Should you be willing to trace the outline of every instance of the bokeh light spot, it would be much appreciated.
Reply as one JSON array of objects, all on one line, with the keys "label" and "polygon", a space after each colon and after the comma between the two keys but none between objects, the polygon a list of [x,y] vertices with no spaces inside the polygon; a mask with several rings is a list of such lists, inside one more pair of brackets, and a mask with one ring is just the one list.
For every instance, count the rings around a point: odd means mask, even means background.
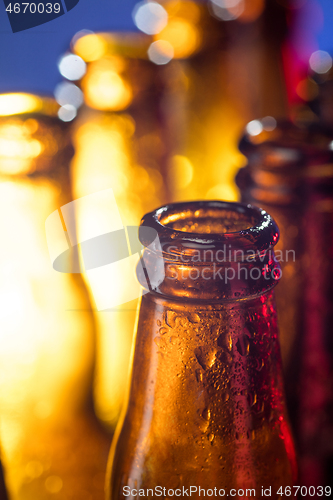
[{"label": "bokeh light spot", "polygon": [[77,110],[74,105],[66,104],[60,108],[58,112],[58,116],[62,121],[67,122],[71,121],[75,118],[77,114]]},{"label": "bokeh light spot", "polygon": [[74,52],[79,56],[85,61],[89,62],[94,61],[101,58],[105,53],[107,49],[107,44],[103,37],[93,33],[91,33],[84,36],[79,37],[74,44]]},{"label": "bokeh light spot", "polygon": [[163,40],[169,42],[173,48],[175,58],[185,58],[190,56],[199,46],[201,39],[200,33],[197,27],[192,23],[184,19],[179,18],[171,19],[166,27],[156,38],[159,40]]},{"label": "bokeh light spot", "polygon": [[50,493],[54,494],[59,493],[63,486],[63,482],[62,479],[58,476],[49,476],[45,481],[45,489]]},{"label": "bokeh light spot", "polygon": [[126,82],[124,78],[120,75],[112,64],[108,65],[106,64],[95,68],[86,77],[83,83],[85,94],[86,103],[91,107],[102,110],[111,110],[116,111],[124,109],[128,107],[132,101],[133,95],[131,86]]},{"label": "bokeh light spot", "polygon": [[315,72],[319,74],[323,74],[328,72],[332,67],[332,58],[328,52],[320,50],[313,52],[310,57],[309,62],[310,68]]},{"label": "bokeh light spot", "polygon": [[275,118],[271,116],[266,116],[261,120],[261,124],[262,124],[264,130],[268,131],[272,131],[276,128],[277,124],[277,122]]},{"label": "bokeh light spot", "polygon": [[83,77],[86,72],[86,64],[82,58],[77,55],[71,54],[65,54],[61,59],[58,65],[59,70],[62,76],[70,80],[78,80]]},{"label": "bokeh light spot", "polygon": [[244,11],[244,0],[211,0],[211,7],[215,16],[220,19],[224,21],[229,21],[237,19]]},{"label": "bokeh light spot", "polygon": [[151,35],[159,33],[167,24],[168,20],[168,15],[165,9],[159,4],[155,2],[145,2],[145,1],[137,4],[134,9],[132,15],[134,22],[138,29],[147,34]]},{"label": "bokeh light spot", "polygon": [[246,127],[246,130],[249,135],[255,136],[260,134],[263,130],[263,124],[258,120],[253,120],[249,122]]},{"label": "bokeh light spot", "polygon": [[154,41],[150,46],[148,50],[148,56],[151,61],[158,65],[162,65],[166,64],[172,60],[174,56],[174,49],[171,44],[167,41],[163,40]]},{"label": "bokeh light spot", "polygon": [[74,84],[69,82],[64,81],[58,84],[55,89],[54,95],[57,102],[62,106],[69,104],[77,108],[81,106],[83,102],[83,94],[80,88]]}]

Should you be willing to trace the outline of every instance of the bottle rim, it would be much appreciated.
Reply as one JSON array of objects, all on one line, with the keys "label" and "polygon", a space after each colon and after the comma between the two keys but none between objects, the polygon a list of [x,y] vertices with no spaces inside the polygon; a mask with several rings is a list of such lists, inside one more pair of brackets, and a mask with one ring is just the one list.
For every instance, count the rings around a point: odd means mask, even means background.
[{"label": "bottle rim", "polygon": [[[227,244],[230,248],[246,250],[252,248],[261,251],[275,246],[279,238],[279,229],[273,218],[264,210],[258,207],[245,203],[214,200],[202,201],[180,202],[163,206],[145,215],[141,222],[141,227],[149,227],[156,231],[163,250],[168,242],[179,247],[183,247],[183,251],[194,249],[204,249],[208,247],[217,249]],[[179,221],[185,221],[191,218],[198,221],[201,217],[209,215],[217,220],[226,214],[242,217],[247,226],[237,231],[226,231],[222,233],[215,232],[211,233],[205,232],[186,231],[173,228],[170,224]],[[141,243],[145,246],[151,245],[152,241],[145,241],[145,234],[144,230],[140,236]]]},{"label": "bottle rim", "polygon": [[[276,223],[266,211],[254,206],[241,203],[214,200],[208,201],[183,202],[165,206],[143,216],[139,233],[140,241],[145,247],[137,272],[139,281],[145,289],[163,296],[189,300],[217,301],[249,299],[264,293],[274,287],[281,276],[280,267],[274,256],[273,247],[278,242],[279,232]],[[194,232],[198,228],[200,232]]]}]

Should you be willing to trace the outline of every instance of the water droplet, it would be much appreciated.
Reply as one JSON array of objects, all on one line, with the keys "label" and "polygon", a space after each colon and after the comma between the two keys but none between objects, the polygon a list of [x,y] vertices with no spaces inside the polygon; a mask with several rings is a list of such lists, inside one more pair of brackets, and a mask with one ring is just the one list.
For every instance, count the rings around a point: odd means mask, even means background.
[{"label": "water droplet", "polygon": [[228,392],[226,391],[224,392],[223,392],[222,396],[222,400],[223,402],[227,402],[229,400],[230,396]]},{"label": "water droplet", "polygon": [[160,334],[163,335],[167,333],[168,332],[167,328],[160,328],[159,331]]},{"label": "water droplet", "polygon": [[203,381],[203,374],[201,370],[199,369],[198,368],[195,372],[197,381],[199,383]]},{"label": "water droplet", "polygon": [[262,413],[264,410],[264,401],[260,402],[261,401],[257,401],[253,406],[254,407],[254,411],[258,413]]},{"label": "water droplet", "polygon": [[201,321],[200,316],[196,313],[191,313],[188,318],[191,323],[199,323]]},{"label": "water droplet", "polygon": [[212,324],[211,331],[212,334],[215,338],[219,333],[219,325],[215,324],[213,326]]},{"label": "water droplet", "polygon": [[157,325],[160,326],[161,326],[161,321],[159,320],[157,320]]},{"label": "water droplet", "polygon": [[209,426],[209,422],[204,420],[205,421],[201,421],[201,423],[199,424],[199,428],[203,433],[207,433],[206,432]]},{"label": "water droplet", "polygon": [[259,371],[261,371],[264,366],[264,361],[265,360],[256,358],[256,369]]},{"label": "water droplet", "polygon": [[223,351],[220,357],[222,363],[228,364],[228,365],[232,364],[232,356],[227,352]]},{"label": "water droplet", "polygon": [[166,323],[169,327],[173,328],[175,327],[175,323],[177,315],[175,311],[169,310],[166,313]]},{"label": "water droplet", "polygon": [[201,414],[203,419],[207,421],[209,421],[211,418],[211,410],[209,408],[205,408],[202,412],[202,414]]},{"label": "water droplet", "polygon": [[211,442],[213,442],[214,438],[215,437],[213,433],[210,433],[208,436],[208,440]]},{"label": "water droplet", "polygon": [[241,356],[247,356],[249,353],[249,346],[250,348],[249,338],[246,336],[244,335],[240,337],[239,338],[236,344],[237,349]]},{"label": "water droplet", "polygon": [[204,370],[206,370],[212,367],[216,360],[216,350],[212,349],[209,347],[199,347],[195,349],[194,353],[199,363]]},{"label": "water droplet", "polygon": [[224,348],[230,352],[232,351],[232,338],[230,333],[223,333],[218,337],[217,344],[220,347]]},{"label": "water droplet", "polygon": [[256,404],[257,400],[257,395],[254,391],[254,393],[249,393],[247,397],[248,405],[251,407]]}]

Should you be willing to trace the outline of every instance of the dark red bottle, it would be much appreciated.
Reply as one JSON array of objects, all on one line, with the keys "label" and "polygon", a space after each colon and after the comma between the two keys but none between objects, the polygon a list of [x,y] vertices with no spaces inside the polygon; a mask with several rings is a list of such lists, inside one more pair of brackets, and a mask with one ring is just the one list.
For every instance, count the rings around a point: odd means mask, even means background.
[{"label": "dark red bottle", "polygon": [[[333,393],[332,385],[333,367],[333,346],[331,338],[332,313],[333,309],[332,269],[333,213],[333,153],[332,148],[333,130],[318,123],[295,124],[264,119],[256,121],[258,133],[253,134],[249,125],[240,143],[240,150],[248,157],[248,165],[238,173],[236,180],[244,202],[257,204],[273,215],[281,231],[281,238],[278,245],[283,275],[276,293],[287,402],[299,456],[300,484],[317,487],[331,484],[333,473]],[[293,252],[289,261],[286,257],[289,251]]]}]

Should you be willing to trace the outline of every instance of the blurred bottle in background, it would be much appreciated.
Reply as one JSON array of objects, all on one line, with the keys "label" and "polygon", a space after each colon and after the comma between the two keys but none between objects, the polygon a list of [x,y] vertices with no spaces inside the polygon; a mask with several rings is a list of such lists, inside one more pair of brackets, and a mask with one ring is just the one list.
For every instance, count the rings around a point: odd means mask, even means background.
[{"label": "blurred bottle in background", "polygon": [[[287,110],[281,58],[281,46],[287,30],[285,8],[277,2],[241,0],[237,2],[196,2],[189,0],[168,1],[140,2],[133,9],[133,19],[141,34],[132,35],[109,33],[80,32],[72,39],[71,52],[64,55],[59,64],[60,71],[66,80],[57,87],[55,95],[63,109],[75,111],[83,100],[74,129],[76,153],[72,166],[74,193],[77,198],[108,187],[113,189],[124,224],[138,224],[142,214],[166,202],[181,200],[221,198],[236,201],[238,194],[233,179],[237,169],[245,160],[237,149],[237,138],[248,120],[262,114],[285,116]],[[95,401],[97,414],[111,429],[117,421],[123,397],[136,308],[134,302],[116,310],[96,314],[98,329],[97,371],[95,385]],[[78,226],[86,224],[78,213]]]},{"label": "blurred bottle in background", "polygon": [[109,441],[100,429],[91,409],[91,388],[93,373],[95,344],[93,319],[87,293],[80,274],[59,273],[52,269],[45,236],[45,221],[50,214],[72,200],[69,178],[69,164],[73,151],[67,125],[57,116],[59,107],[53,99],[27,94],[2,94],[0,98],[0,185],[2,241],[0,252],[1,297],[0,316],[1,345],[0,356],[0,396],[3,457],[10,496],[14,500],[46,500],[56,495],[62,499],[103,499],[103,478]]},{"label": "blurred bottle in background", "polygon": [[240,149],[248,159],[248,165],[239,171],[236,179],[242,195],[242,201],[258,205],[270,212],[280,226],[281,238],[277,246],[277,257],[281,263],[283,274],[276,296],[280,331],[280,339],[285,378],[285,387],[289,411],[299,452],[301,484],[309,486],[328,484],[332,475],[330,470],[333,450],[332,404],[333,395],[330,383],[333,372],[333,352],[330,337],[330,326],[333,296],[331,288],[332,268],[330,263],[332,230],[333,172],[332,131],[316,123],[305,123],[296,125],[290,122],[277,122],[271,117],[250,122],[240,143]]},{"label": "blurred bottle in background", "polygon": [[[86,67],[81,83],[86,105],[81,109],[73,130],[73,135],[76,152],[72,165],[72,173],[74,197],[78,198],[108,188],[112,188],[123,225],[138,226],[143,213],[152,209],[168,198],[165,176],[166,147],[163,142],[164,126],[160,103],[161,83],[154,64],[147,58],[149,36],[128,34],[90,34],[81,33],[72,40],[73,51],[79,55],[67,54],[61,59],[60,68],[64,75],[70,77],[75,68],[75,61],[80,60]],[[95,404],[97,415],[111,430],[116,424],[124,395],[137,303],[137,299],[107,311],[96,312],[95,317],[97,328],[97,351],[95,387]],[[70,99],[81,91],[74,83],[64,82],[56,90],[57,99]],[[79,208],[77,214],[79,239],[88,229],[90,222]],[[117,293],[120,297],[127,289],[129,281],[123,276],[117,283]],[[104,277],[98,284],[100,294],[106,293]],[[103,217],[103,209],[96,208],[96,219]],[[91,292],[91,279],[85,274],[86,283]],[[66,70],[66,59],[70,63]]]}]

